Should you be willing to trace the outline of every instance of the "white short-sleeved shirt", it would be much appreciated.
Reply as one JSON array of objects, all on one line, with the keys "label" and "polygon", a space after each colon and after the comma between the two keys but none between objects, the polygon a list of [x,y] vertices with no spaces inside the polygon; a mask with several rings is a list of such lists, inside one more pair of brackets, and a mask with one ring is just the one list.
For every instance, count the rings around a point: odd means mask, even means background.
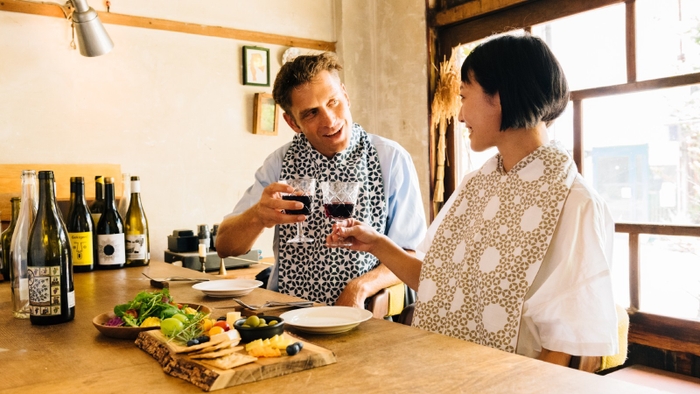
[{"label": "white short-sleeved shirt", "polygon": [[[368,134],[371,142],[376,149],[382,171],[382,176],[387,207],[386,235],[404,249],[415,250],[425,236],[426,230],[426,223],[423,205],[416,171],[409,153],[396,142],[376,135]],[[255,173],[255,182],[246,191],[233,210],[228,216],[241,214],[258,202],[265,187],[272,183],[279,181],[284,156],[291,145],[291,141],[278,149],[267,157],[263,164]],[[268,289],[277,290],[277,264],[275,266],[268,282]],[[276,262],[278,253],[279,237],[277,226],[274,233],[273,248]]]},{"label": "white short-sleeved shirt", "polygon": [[[551,242],[538,272],[524,300],[523,309],[516,353],[535,358],[543,347],[551,351],[557,351],[580,356],[599,356],[616,354],[618,346],[617,319],[612,289],[611,270],[614,222],[606,204],[598,194],[586,184],[581,175],[577,174],[566,200]],[[429,228],[426,238],[418,247],[415,255],[422,260],[430,247],[435,234],[454,201],[474,173],[465,176],[458,189],[452,195]]]}]

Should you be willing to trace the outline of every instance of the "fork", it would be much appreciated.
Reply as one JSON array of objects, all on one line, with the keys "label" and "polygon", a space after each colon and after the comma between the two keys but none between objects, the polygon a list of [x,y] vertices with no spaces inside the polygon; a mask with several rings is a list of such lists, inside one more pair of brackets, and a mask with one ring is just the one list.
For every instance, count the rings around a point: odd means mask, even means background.
[{"label": "fork", "polygon": [[[232,299],[241,306],[245,308],[253,311],[265,308],[272,307],[286,306],[293,307],[308,307],[313,306],[314,302],[312,301],[294,301],[290,302],[272,301],[265,302],[263,305],[252,305],[248,304],[237,298]],[[224,307],[220,307],[216,309],[220,309]]]},{"label": "fork", "polygon": [[195,281],[197,282],[208,281],[211,279],[207,278],[188,278],[180,276],[176,276],[164,278],[153,278],[146,274],[147,273],[142,273],[142,275],[143,275],[149,279],[157,282],[178,281]]}]

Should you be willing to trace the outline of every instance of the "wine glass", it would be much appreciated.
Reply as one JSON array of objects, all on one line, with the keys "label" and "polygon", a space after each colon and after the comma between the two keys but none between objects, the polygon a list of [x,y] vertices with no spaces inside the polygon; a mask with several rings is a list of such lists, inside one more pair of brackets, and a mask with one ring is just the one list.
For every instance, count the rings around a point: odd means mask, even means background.
[{"label": "wine glass", "polygon": [[[362,182],[322,182],[320,185],[323,196],[323,204],[326,216],[330,218],[332,222],[336,222],[340,220],[351,218],[353,214]],[[327,245],[332,247],[343,246],[351,246],[351,244],[340,239],[336,243]]]},{"label": "wine glass", "polygon": [[[291,186],[294,188],[294,192],[290,193],[282,193],[282,199],[301,202],[305,205],[303,208],[298,210],[285,210],[285,214],[298,215],[311,215],[311,205],[315,192],[316,184],[316,180],[312,178],[299,178],[297,179],[284,180],[280,182]],[[304,236],[304,222],[297,222],[297,236],[288,240],[287,243],[301,243],[314,242],[313,238]]]}]

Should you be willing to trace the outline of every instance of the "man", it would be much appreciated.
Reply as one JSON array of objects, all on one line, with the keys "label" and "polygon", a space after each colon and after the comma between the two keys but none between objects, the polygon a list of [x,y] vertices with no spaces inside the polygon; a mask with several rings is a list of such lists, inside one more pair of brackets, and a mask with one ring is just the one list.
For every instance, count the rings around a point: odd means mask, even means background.
[{"label": "man", "polygon": [[[385,234],[406,250],[413,251],[425,235],[426,223],[415,170],[409,154],[397,143],[366,132],[352,120],[348,95],[338,75],[341,67],[332,54],[324,53],[319,55],[299,57],[283,65],[275,81],[272,97],[283,108],[285,121],[297,133],[292,141],[271,154],[256,173],[255,182],[220,226],[215,245],[220,257],[244,254],[249,250],[264,229],[276,226],[273,247],[276,263],[268,282],[269,289],[328,304],[364,308],[366,299],[382,289],[401,281],[372,255],[362,252],[325,247],[326,236],[331,232],[332,224],[321,208],[321,189],[317,186],[310,215],[288,215],[283,211],[302,209],[303,203],[282,200],[281,193],[291,193],[293,188],[278,181],[305,177],[317,179],[317,184],[324,181],[358,181],[363,183],[353,216],[373,226],[378,232]],[[305,234],[316,240],[308,243],[287,243],[296,233],[295,223],[305,221]]]}]

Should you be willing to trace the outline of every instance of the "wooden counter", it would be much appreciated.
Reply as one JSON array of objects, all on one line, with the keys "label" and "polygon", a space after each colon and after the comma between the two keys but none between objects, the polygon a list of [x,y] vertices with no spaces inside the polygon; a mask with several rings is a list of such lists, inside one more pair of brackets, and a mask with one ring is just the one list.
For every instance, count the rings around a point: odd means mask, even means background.
[{"label": "wooden counter", "polygon": [[[295,332],[307,341],[333,351],[338,359],[335,364],[222,390],[216,392],[257,393],[285,392],[290,393],[317,392],[367,393],[371,392],[406,393],[438,392],[557,393],[650,393],[656,391],[617,380],[553,365],[383,320],[371,319],[349,332],[335,335],[312,335]],[[52,326],[33,326],[27,321],[12,318],[10,286],[7,282],[0,283],[0,392],[25,394],[35,392],[68,393],[84,392],[97,393],[197,393],[202,391],[193,385],[164,373],[156,360],[136,347],[132,340],[118,340],[102,336],[91,323],[93,317],[131,299],[141,290],[150,289],[149,282],[141,273],[145,272],[154,277],[174,275],[202,276],[206,274],[154,261],[149,267],[75,274],[76,300],[76,318],[73,322]],[[172,282],[169,287],[176,301],[202,303],[214,308],[234,305],[231,300],[206,298],[187,283]],[[257,289],[243,299],[257,304],[270,299],[290,300],[294,298],[262,289]],[[231,309],[214,309],[214,316],[221,316]]]}]

